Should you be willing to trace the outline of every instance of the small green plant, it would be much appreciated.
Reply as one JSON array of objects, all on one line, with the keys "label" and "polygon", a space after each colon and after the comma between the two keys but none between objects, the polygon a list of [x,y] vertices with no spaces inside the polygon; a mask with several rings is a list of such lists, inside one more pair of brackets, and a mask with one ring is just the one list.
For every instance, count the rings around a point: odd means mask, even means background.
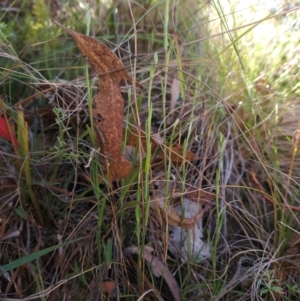
[{"label": "small green plant", "polygon": [[266,271],[262,280],[258,282],[258,285],[260,285],[259,296],[262,297],[267,297],[271,295],[273,294],[271,293],[278,293],[282,295],[284,294],[284,291],[282,287],[277,284],[279,283],[277,279],[273,279],[273,275],[272,271]]},{"label": "small green plant", "polygon": [[286,284],[286,293],[283,297],[284,300],[289,301],[300,297],[300,290],[299,285],[295,284],[291,285]]}]

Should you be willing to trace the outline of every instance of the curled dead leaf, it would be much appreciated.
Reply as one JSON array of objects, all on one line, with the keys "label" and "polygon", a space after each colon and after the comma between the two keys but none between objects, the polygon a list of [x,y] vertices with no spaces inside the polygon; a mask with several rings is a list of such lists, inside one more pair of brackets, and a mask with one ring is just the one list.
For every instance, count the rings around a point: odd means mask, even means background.
[{"label": "curled dead leaf", "polygon": [[[71,35],[76,42],[82,55],[87,58],[95,75],[99,76],[99,80],[98,84],[99,90],[98,94],[94,97],[92,105],[92,111],[96,140],[100,148],[102,154],[101,159],[107,170],[110,180],[115,180],[128,177],[131,170],[131,163],[124,158],[121,151],[122,147],[123,129],[122,130],[124,101],[121,94],[120,85],[124,80],[132,84],[132,79],[128,74],[123,64],[109,48],[95,39],[90,37],[73,31],[63,26],[56,21],[52,21],[58,26]],[[143,88],[139,83],[135,83],[139,87]]]},{"label": "curled dead leaf", "polygon": [[[205,214],[211,210],[213,203],[215,199],[215,194],[196,187],[185,184],[183,188],[183,192],[179,191],[175,182],[171,182],[169,189],[169,194],[165,195],[165,185],[166,183],[164,174],[159,174],[155,180],[157,188],[153,190],[153,196],[151,202],[151,207],[162,212],[164,217],[167,221],[169,225],[179,227],[186,229],[191,229],[195,227],[198,222]],[[196,208],[197,208],[196,212],[192,212],[193,216],[187,217],[183,217],[175,208],[187,200],[197,204]]]},{"label": "curled dead leaf", "polygon": [[182,197],[178,196],[172,200],[166,205],[165,198],[163,192],[159,190],[160,191],[156,191],[152,203],[151,201],[151,206],[157,210],[158,209],[163,212],[166,219],[168,223],[172,226],[181,227],[185,229],[191,229],[195,227],[199,220],[207,212],[211,209],[210,203],[207,201],[212,201],[215,197],[214,195],[200,190],[201,191],[188,192],[184,193],[183,202],[186,199],[199,204],[199,209],[193,217],[185,218],[174,209],[174,205],[175,206],[181,203],[181,198]]}]

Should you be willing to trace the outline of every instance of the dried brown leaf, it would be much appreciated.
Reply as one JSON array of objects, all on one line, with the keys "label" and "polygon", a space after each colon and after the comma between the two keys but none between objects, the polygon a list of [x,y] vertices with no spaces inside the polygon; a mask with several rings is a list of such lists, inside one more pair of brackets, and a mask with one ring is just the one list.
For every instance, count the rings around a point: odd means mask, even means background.
[{"label": "dried brown leaf", "polygon": [[[162,149],[158,151],[157,158],[164,160],[165,156],[170,154],[169,159],[173,162],[171,163],[177,164],[182,163],[186,161],[192,161],[196,158],[194,153],[188,150],[184,151],[181,145],[176,143],[169,149],[165,148],[164,152]],[[138,139],[140,136],[140,142],[145,152],[147,148],[147,141],[145,132],[137,129],[133,129],[130,133],[127,143],[128,146],[137,147],[138,143]],[[153,134],[150,138],[151,148],[151,152],[154,153],[160,145],[161,148],[164,147],[163,143],[161,142],[162,138],[159,137],[158,134]]]},{"label": "dried brown leaf", "polygon": [[[210,202],[215,199],[215,195],[201,190],[195,191],[186,191],[184,194],[184,199],[187,199],[191,201],[199,204],[199,211],[195,213],[194,217],[184,218],[173,207],[181,203],[182,198],[178,195],[174,198],[170,200],[170,204],[166,204],[164,194],[162,191],[156,191],[155,196],[151,205],[156,209],[158,209],[163,212],[166,217],[166,219],[171,226],[181,227],[185,229],[191,229],[195,227],[198,222],[203,216],[207,212],[211,209]],[[200,207],[204,207],[201,211]]]},{"label": "dried brown leaf", "polygon": [[[140,137],[140,141],[142,148],[143,146],[143,151],[146,151],[147,149],[147,139],[146,132],[143,131],[138,129],[132,129],[130,133],[126,144],[129,146],[137,148],[139,143],[139,139]],[[154,134],[150,136],[151,150],[152,153],[154,153],[158,146],[162,144],[161,140],[163,139],[157,134]]]},{"label": "dried brown leaf", "polygon": [[[181,292],[179,287],[174,277],[170,271],[169,270],[166,264],[161,261],[155,256],[153,254],[153,249],[150,247],[145,247],[142,254],[144,259],[147,260],[150,265],[151,269],[153,273],[156,277],[163,277],[167,284],[173,296],[175,301],[180,301],[181,299]],[[129,247],[124,250],[123,252],[125,256],[131,255],[140,253],[139,252],[138,247],[132,246],[134,247]]]},{"label": "dried brown leaf", "polygon": [[[130,83],[132,83],[132,78],[128,74],[125,67],[115,54],[106,46],[97,40],[91,37],[81,34],[69,29],[62,25],[57,21],[53,20],[54,23],[72,36],[77,43],[83,57],[87,58],[95,75],[113,75],[113,81],[119,85],[122,80],[126,80]],[[142,86],[138,83],[135,84],[142,89]]]},{"label": "dried brown leaf", "polygon": [[[132,84],[132,79],[128,74],[123,64],[109,48],[95,39],[90,37],[73,31],[63,26],[56,21],[52,21],[71,35],[77,43],[82,55],[88,59],[94,73],[99,76],[99,84],[98,82],[99,91],[93,100],[93,116],[96,139],[101,149],[102,156],[102,160],[107,169],[111,180],[115,180],[128,177],[131,170],[131,163],[125,159],[121,152],[123,133],[122,127],[124,102],[121,93],[120,86],[121,82],[125,80]],[[141,85],[136,83],[137,86],[141,87]]]},{"label": "dried brown leaf", "polygon": [[[184,151],[181,145],[180,145],[176,143],[172,145],[172,146],[170,154],[170,160],[175,164],[182,163],[186,161],[193,161],[195,158],[195,154],[188,150]],[[160,152],[159,157],[163,159],[165,157],[165,153],[161,153]],[[169,150],[167,150],[166,149],[167,155]]]},{"label": "dried brown leaf", "polygon": [[107,293],[110,298],[113,298],[114,296],[115,291],[116,287],[116,283],[112,281],[105,281],[101,283],[100,287],[101,293]]},{"label": "dried brown leaf", "polygon": [[216,196],[214,193],[208,192],[198,188],[194,187],[193,186],[189,187],[186,185],[185,184],[186,189],[184,193],[185,198],[197,203],[205,201],[207,202],[211,202],[215,201],[216,197]]},{"label": "dried brown leaf", "polygon": [[112,78],[108,75],[103,75],[99,81],[100,91],[93,100],[94,106],[93,112],[94,124],[96,131],[96,136],[98,143],[101,147],[101,151],[104,156],[104,164],[109,170],[112,179],[127,178],[131,170],[131,163],[125,159],[121,152],[122,145],[123,131],[122,127],[123,121],[123,101],[119,85],[114,85]]}]

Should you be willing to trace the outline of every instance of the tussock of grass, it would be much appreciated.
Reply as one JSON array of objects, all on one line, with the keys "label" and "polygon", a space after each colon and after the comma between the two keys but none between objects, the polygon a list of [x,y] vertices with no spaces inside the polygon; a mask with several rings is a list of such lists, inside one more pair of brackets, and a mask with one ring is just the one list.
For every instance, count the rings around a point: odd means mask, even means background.
[{"label": "tussock of grass", "polygon": [[[228,7],[218,1],[198,5],[191,1],[151,1],[141,4],[125,1],[115,4],[97,1],[90,7],[81,7],[79,1],[64,1],[54,8],[42,0],[6,2],[0,21],[1,44],[0,53],[0,96],[4,100],[6,113],[15,124],[21,148],[14,150],[9,143],[1,139],[0,158],[0,298],[30,300],[36,299],[49,300],[138,300],[175,300],[171,290],[163,278],[157,276],[151,265],[144,257],[144,250],[153,250],[153,255],[168,267],[181,290],[182,300],[297,300],[299,296],[299,144],[298,46],[297,7],[273,12],[258,4]],[[136,93],[133,87],[121,87],[125,100],[124,119],[125,140],[138,129],[146,133],[146,147],[123,147],[134,166],[130,178],[108,184],[98,159],[99,150],[95,149],[89,111],[96,86],[88,76],[87,68],[74,44],[53,26],[50,16],[82,33],[88,31],[114,49],[128,69],[144,87],[144,91]],[[164,200],[166,208],[173,202],[185,200],[186,187],[215,194],[216,198],[203,220],[203,239],[210,247],[210,257],[199,260],[190,253],[182,263],[182,248],[172,253],[169,244],[172,227],[164,210],[156,210],[157,195]],[[176,143],[182,147],[183,159],[189,151],[195,155],[194,160],[177,163],[172,158],[172,148]],[[135,246],[138,254],[129,256],[124,250]],[[153,138],[160,147],[155,152],[151,152]],[[242,13],[246,10],[260,12],[252,15]],[[193,249],[190,241],[187,248]]]}]

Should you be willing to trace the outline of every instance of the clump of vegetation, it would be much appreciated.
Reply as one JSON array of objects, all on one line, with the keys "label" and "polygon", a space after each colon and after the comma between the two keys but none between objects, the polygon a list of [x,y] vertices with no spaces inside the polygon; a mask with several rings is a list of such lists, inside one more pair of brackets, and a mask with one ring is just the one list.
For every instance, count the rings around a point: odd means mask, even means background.
[{"label": "clump of vegetation", "polygon": [[[81,1],[8,1],[1,2],[0,103],[0,299],[85,300],[297,300],[300,292],[299,265],[299,144],[298,29],[297,19],[298,7],[287,4],[272,10],[256,3],[226,5],[218,1],[197,4],[193,1],[144,1],[137,3],[128,1],[112,2],[99,0],[84,6]],[[75,42],[57,26],[57,21],[76,32],[92,36],[110,48],[120,60],[108,52],[98,58],[100,63],[112,59],[107,70],[90,70]],[[109,102],[104,112],[116,112],[124,103],[123,116],[116,126],[116,117],[106,118],[95,102],[100,97],[101,103]],[[112,126],[112,134],[102,128],[103,120]],[[118,74],[124,74],[123,64],[129,75],[121,78]],[[110,151],[117,148],[118,160]],[[125,172],[122,160],[129,161]]]}]

